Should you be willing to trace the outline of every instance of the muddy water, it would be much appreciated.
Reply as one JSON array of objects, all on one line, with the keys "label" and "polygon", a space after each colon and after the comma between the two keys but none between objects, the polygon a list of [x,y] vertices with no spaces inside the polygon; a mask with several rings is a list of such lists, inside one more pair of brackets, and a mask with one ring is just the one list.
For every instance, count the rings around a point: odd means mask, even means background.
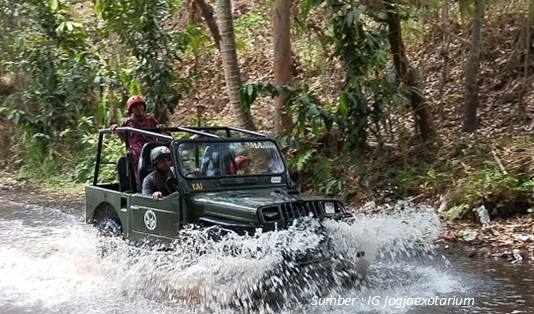
[{"label": "muddy water", "polygon": [[282,309],[273,309],[259,296],[251,294],[250,289],[262,275],[278,266],[282,258],[273,243],[280,241],[297,250],[319,241],[312,234],[276,232],[243,239],[231,235],[216,243],[209,241],[201,231],[191,230],[177,252],[163,253],[133,250],[120,241],[114,242],[115,250],[104,258],[98,257],[96,230],[83,223],[82,209],[65,211],[54,208],[15,203],[0,198],[0,313],[180,313],[247,312],[251,310],[262,312],[331,313],[534,313],[534,265],[514,265],[500,261],[468,259],[462,252],[435,251],[432,244],[438,235],[439,221],[431,209],[391,205],[392,214],[381,217],[359,217],[355,224],[331,223],[327,225],[337,249],[347,259],[357,261],[356,252],[364,250],[370,267],[366,279],[348,287],[321,289],[327,283],[343,277],[342,273],[320,274],[305,284],[288,292]]}]

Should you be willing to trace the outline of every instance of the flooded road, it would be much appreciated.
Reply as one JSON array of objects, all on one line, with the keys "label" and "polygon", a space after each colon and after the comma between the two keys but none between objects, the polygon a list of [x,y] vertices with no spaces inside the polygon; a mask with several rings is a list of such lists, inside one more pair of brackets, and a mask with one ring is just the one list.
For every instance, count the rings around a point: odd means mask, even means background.
[{"label": "flooded road", "polygon": [[[217,243],[209,242],[201,231],[193,230],[186,233],[187,239],[177,252],[162,253],[133,250],[119,240],[113,253],[103,258],[98,255],[96,230],[84,223],[83,209],[60,210],[56,208],[18,203],[0,197],[0,313],[192,313],[247,312],[253,309],[260,312],[328,313],[534,313],[534,268],[533,264],[513,265],[504,261],[467,258],[465,254],[442,251],[434,252],[433,242],[439,233],[439,219],[429,208],[404,208],[384,217],[359,217],[355,224],[331,223],[327,225],[337,249],[356,259],[356,252],[363,249],[370,266],[366,280],[351,287],[335,288],[326,293],[320,292],[325,278],[317,278],[299,288],[288,292],[283,309],[272,309],[259,296],[251,296],[249,289],[259,277],[278,265],[280,258],[272,247],[272,242],[289,236],[284,231],[244,238],[230,236]],[[314,241],[313,234],[293,235],[289,246],[305,246]],[[335,281],[340,274],[321,274]]]}]

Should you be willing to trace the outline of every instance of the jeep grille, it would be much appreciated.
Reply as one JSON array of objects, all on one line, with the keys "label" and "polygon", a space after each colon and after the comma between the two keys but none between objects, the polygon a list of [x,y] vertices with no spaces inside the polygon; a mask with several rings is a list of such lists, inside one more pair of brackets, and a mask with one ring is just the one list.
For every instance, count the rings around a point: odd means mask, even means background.
[{"label": "jeep grille", "polygon": [[[284,220],[288,222],[301,217],[311,216],[318,218],[323,218],[327,216],[331,216],[334,214],[339,214],[345,212],[342,204],[336,201],[328,200],[322,200],[320,201],[300,201],[288,203],[280,203],[282,204],[268,206],[260,209],[261,215],[266,222]],[[333,204],[333,212],[327,213],[325,210],[325,204]]]},{"label": "jeep grille", "polygon": [[304,217],[310,215],[310,213],[315,217],[324,217],[321,203],[317,201],[300,201],[302,202],[285,203],[281,204],[281,209],[283,218],[287,221],[289,220],[293,220],[300,217]]}]

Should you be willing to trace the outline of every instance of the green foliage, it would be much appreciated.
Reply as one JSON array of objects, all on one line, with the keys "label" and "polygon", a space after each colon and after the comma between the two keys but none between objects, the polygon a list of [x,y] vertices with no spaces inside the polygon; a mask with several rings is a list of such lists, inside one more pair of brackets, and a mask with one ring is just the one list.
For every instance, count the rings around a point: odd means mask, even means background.
[{"label": "green foliage", "polygon": [[425,175],[417,175],[417,176],[420,181],[420,185],[422,188],[426,188],[434,186],[438,183],[437,182],[446,180],[450,178],[452,176],[447,172],[445,171],[441,172],[432,167],[430,167],[426,172],[422,171]]},{"label": "green foliage", "polygon": [[379,70],[384,70],[387,62],[385,51],[387,47],[387,35],[385,27],[373,28],[366,27],[363,17],[365,11],[348,3],[335,1],[330,1],[334,43],[335,48],[334,55],[338,57],[344,66],[344,79],[343,90],[339,98],[340,111],[348,121],[346,131],[350,147],[362,154],[366,148],[368,128],[371,121],[378,123],[384,121],[384,107],[392,93],[386,92],[392,89],[386,79],[373,76],[372,72]]},{"label": "green foliage", "polygon": [[[95,166],[98,140],[98,134],[94,133],[90,134],[87,134],[83,137],[81,142],[84,146],[77,163],[73,168],[70,177],[76,182],[88,183],[91,182]],[[112,152],[112,155],[107,155],[104,159],[114,163],[112,164],[103,164],[99,176],[99,181],[104,182],[117,182],[117,170],[115,167],[115,161],[120,157],[125,155],[125,144],[116,137],[110,138],[112,139],[107,140],[103,147],[103,151]]]},{"label": "green foliage", "polygon": [[462,19],[464,19],[468,16],[470,16],[474,9],[474,0],[460,0],[458,1],[460,16],[461,14]]},{"label": "green foliage", "polygon": [[268,95],[274,98],[278,96],[285,91],[292,92],[292,88],[287,86],[283,87],[279,87],[270,81],[264,81],[256,83],[248,84],[241,87],[238,92],[238,95],[240,103],[245,112],[249,112],[250,108],[253,103],[259,96],[264,95]]},{"label": "green foliage", "polygon": [[[320,73],[327,69],[330,63],[329,53],[328,52],[331,45],[331,36],[329,35],[323,34],[316,37],[312,36],[303,36],[294,40],[293,45],[293,52],[300,63],[301,67],[306,69],[312,73]],[[331,78],[326,76],[325,79],[327,81]]]},{"label": "green foliage", "polygon": [[515,171],[505,175],[498,167],[495,163],[489,163],[484,169],[475,172],[469,177],[472,181],[473,185],[469,185],[469,189],[478,186],[480,191],[468,190],[468,194],[479,195],[485,192],[490,192],[504,199],[510,199],[522,194],[527,193],[532,191],[532,179],[528,178],[525,174]]},{"label": "green foliage", "polygon": [[469,173],[467,177],[452,191],[450,198],[453,204],[458,206],[464,204],[471,208],[478,205],[487,195],[492,195],[502,203],[512,203],[518,200],[526,200],[532,197],[534,184],[533,179],[526,174],[515,170],[505,175],[494,162],[485,162],[485,166]]},{"label": "green foliage", "polygon": [[180,61],[179,53],[185,51],[191,37],[185,36],[180,32],[166,32],[163,23],[169,18],[172,12],[176,7],[178,1],[164,0],[153,1],[105,0],[95,0],[95,11],[106,21],[108,31],[117,33],[122,42],[131,50],[136,62],[136,77],[140,81],[142,94],[146,97],[148,105],[154,107],[153,111],[159,121],[166,122],[169,114],[175,107],[183,92],[187,91],[190,86],[188,80],[177,76],[173,66],[176,61]]},{"label": "green foliage", "polygon": [[[23,163],[22,172],[32,172],[35,177],[46,177],[60,171],[61,166],[60,161],[66,150],[74,149],[79,138],[75,135],[67,139],[63,135],[63,130],[75,128],[78,117],[94,110],[93,98],[89,94],[98,86],[93,82],[99,65],[97,56],[89,51],[84,37],[86,33],[80,23],[73,21],[68,12],[68,6],[56,1],[50,1],[47,6],[38,1],[29,1],[22,5],[10,2],[9,10],[2,12],[9,17],[19,19],[19,25],[10,23],[8,19],[1,19],[2,28],[10,32],[5,38],[8,43],[9,50],[2,50],[5,57],[0,63],[4,70],[15,74],[21,86],[18,91],[4,98],[0,104],[0,115],[11,120],[20,127],[21,144],[14,148],[19,150],[16,155]],[[3,1],[4,6],[11,1]]]},{"label": "green foliage", "polygon": [[200,53],[201,50],[208,48],[216,48],[215,43],[210,43],[210,39],[204,30],[200,27],[192,23],[188,23],[183,31],[175,35],[177,36],[175,41],[177,45],[183,47],[187,47],[186,51],[191,51],[195,56]]},{"label": "green foliage", "polygon": [[322,157],[318,157],[315,161],[313,165],[312,175],[313,183],[317,186],[319,190],[327,194],[345,194],[347,191],[347,182],[344,176],[339,176],[334,174],[334,166],[337,160],[333,159],[329,159]]},{"label": "green foliage", "polygon": [[346,121],[344,116],[340,115],[340,111],[334,112],[326,105],[322,103],[316,95],[305,85],[299,87],[285,86],[280,87],[271,82],[262,82],[244,85],[239,91],[239,95],[240,103],[245,110],[249,112],[251,104],[260,96],[266,94],[274,98],[284,92],[288,94],[290,104],[288,113],[294,116],[293,123],[294,127],[293,131],[293,135],[297,137],[306,136],[311,133],[316,139],[325,132],[331,131],[336,122],[342,130],[346,125]]},{"label": "green foliage", "polygon": [[[65,173],[75,182],[87,182],[92,176],[96,154],[96,129],[121,120],[126,98],[132,93],[142,93],[147,97],[150,108],[164,122],[183,93],[191,87],[193,76],[186,76],[181,64],[181,56],[197,58],[203,50],[214,48],[202,27],[186,21],[180,22],[185,28],[176,30],[179,0],[94,0],[96,16],[89,14],[80,19],[78,12],[74,12],[70,1],[53,0],[37,1],[0,0],[0,72],[15,81],[16,93],[0,99],[0,115],[11,120],[19,127],[13,157],[25,177],[50,179]],[[277,86],[271,82],[260,82],[243,86],[239,92],[241,104],[248,111],[256,98],[267,95],[274,98],[284,92],[289,95],[288,113],[293,116],[294,129],[282,146],[289,151],[289,164],[305,174],[306,186],[327,193],[347,194],[366,173],[362,169],[371,159],[366,149],[370,134],[378,135],[384,123],[388,106],[405,106],[408,96],[416,92],[387,79],[390,57],[387,41],[387,29],[377,14],[352,1],[326,0],[305,0],[298,3],[300,16],[296,21],[298,42],[293,45],[299,66],[305,69],[302,77],[309,78],[311,68],[322,71],[334,57],[341,63],[343,74],[342,84],[328,77],[332,87],[340,86],[334,101],[326,102],[321,92],[310,87],[304,82],[294,86]],[[488,150],[480,150],[479,156],[461,158],[467,164],[464,173],[452,175],[439,164],[427,164],[419,160],[401,165],[386,163],[372,174],[392,185],[405,195],[441,187],[440,194],[455,185],[450,204],[456,205],[445,214],[451,218],[461,217],[488,192],[504,199],[534,198],[534,179],[522,172],[511,170],[505,176],[494,163],[483,164],[480,157],[488,154]],[[270,35],[271,19],[262,11],[248,11],[235,20],[238,43],[252,47],[263,34]],[[420,18],[433,16],[442,5],[442,0],[422,1],[419,6],[399,1],[405,39],[430,29],[421,27]],[[109,161],[115,161],[124,151],[124,145],[115,137],[108,143]],[[471,15],[473,0],[463,0],[450,5],[464,17]],[[114,180],[116,173],[113,164],[102,167],[103,180]],[[307,21],[315,7],[319,6],[326,23],[317,22],[317,14],[311,21]],[[272,7],[272,2],[266,1],[265,6]],[[332,68],[337,79],[337,67]],[[467,150],[477,151],[476,145]]]},{"label": "green foliage", "polygon": [[304,0],[300,2],[301,6],[300,7],[301,20],[297,19],[297,21],[304,25],[307,20],[308,20],[308,17],[313,7],[320,5],[323,1],[324,0]]},{"label": "green foliage", "polygon": [[317,192],[321,192],[329,194],[344,194],[348,193],[348,185],[345,176],[347,172],[346,166],[348,161],[351,162],[349,158],[344,157],[326,158],[320,152],[317,144],[302,140],[297,140],[291,137],[285,136],[277,139],[283,151],[287,152],[286,156],[289,167],[297,170],[305,180],[301,183],[308,188]]},{"label": "green foliage", "polygon": [[320,157],[316,159],[312,169],[313,179],[318,183],[322,185],[326,182],[329,182],[332,178],[333,177],[332,172],[332,162],[328,159]]},{"label": "green foliage", "polygon": [[470,208],[467,204],[459,204],[461,205],[454,206],[449,209],[443,214],[443,218],[447,219],[448,220],[452,220],[459,219],[465,216],[468,212]]},{"label": "green foliage", "polygon": [[316,149],[308,149],[296,156],[294,163],[295,166],[298,171],[302,171],[309,162],[310,161],[312,157],[317,151]]},{"label": "green foliage", "polygon": [[[21,175],[25,177],[38,178],[46,177],[52,174],[58,173],[57,166],[54,156],[56,155],[57,151],[53,149],[50,149],[47,154],[43,154],[46,139],[38,136],[32,136],[28,132],[24,132],[21,137],[21,145],[26,153],[21,157],[23,162],[20,171]],[[16,158],[20,156],[15,156]]]},{"label": "green foliage", "polygon": [[325,132],[330,132],[336,122],[342,126],[344,122],[340,117],[326,107],[314,93],[308,90],[308,86],[304,85],[303,87],[291,90],[290,103],[288,113],[294,116],[293,123],[294,127],[293,132],[294,136],[298,137],[307,136],[310,134],[316,139],[320,137]]},{"label": "green foliage", "polygon": [[250,11],[240,16],[236,19],[234,23],[234,27],[236,35],[246,37],[254,36],[257,32],[266,28],[270,26],[269,21],[265,17],[258,13]]},{"label": "green foliage", "polygon": [[[330,133],[336,126],[341,137],[340,141],[346,141],[348,150],[357,150],[362,157],[366,148],[369,129],[373,125],[375,132],[380,132],[379,125],[385,122],[385,107],[396,100],[403,99],[405,94],[383,76],[388,59],[387,29],[384,25],[374,23],[369,27],[370,19],[365,17],[368,12],[361,7],[353,5],[349,2],[339,1],[326,1],[330,10],[329,23],[332,27],[328,42],[334,45],[334,55],[343,63],[344,81],[336,104],[330,104],[321,102],[314,92],[309,90],[306,84],[298,87],[278,87],[271,83],[262,82],[244,86],[240,91],[240,101],[244,108],[248,111],[253,101],[261,94],[267,94],[276,97],[283,91],[289,95],[289,112],[294,118],[294,136],[307,136],[310,132],[316,140],[325,133]],[[322,1],[304,1],[302,9],[303,26],[312,7],[321,3]]]},{"label": "green foliage", "polygon": [[[191,86],[188,79],[177,76],[174,67],[179,59],[179,54],[189,49],[199,49],[203,44],[204,32],[189,24],[184,31],[166,31],[163,26],[177,7],[178,1],[95,1],[95,10],[104,18],[104,22],[95,20],[93,16],[85,16],[83,21],[76,19],[69,2],[53,0],[43,2],[35,0],[26,1],[0,0],[0,26],[4,30],[0,36],[0,72],[14,79],[17,87],[14,93],[0,99],[0,115],[14,122],[20,129],[20,144],[13,147],[15,161],[22,166],[22,172],[32,172],[35,177],[50,177],[66,171],[76,180],[85,181],[93,166],[94,148],[88,138],[97,129],[115,122],[120,122],[126,98],[133,93],[144,93],[159,119],[165,121],[170,110],[174,108],[181,94]],[[118,34],[122,44],[117,45],[116,38]]]},{"label": "green foliage", "polygon": [[[283,92],[287,93],[290,105],[287,112],[293,116],[293,136],[298,137],[311,135],[316,139],[327,133],[332,132],[336,127],[339,131],[340,141],[346,140],[349,144],[349,148],[353,149],[360,140],[357,136],[362,132],[367,132],[367,122],[368,116],[359,111],[361,107],[352,106],[364,98],[362,94],[344,92],[340,95],[338,103],[335,107],[327,103],[323,103],[306,84],[298,87],[286,86],[280,87],[271,82],[261,82],[244,85],[239,91],[240,103],[247,112],[252,104],[260,95],[268,95],[274,98]],[[366,81],[365,85],[377,90],[371,106],[371,122],[379,123],[384,120],[383,108],[389,102],[388,97],[394,94],[386,90],[378,91],[386,81],[381,79],[371,80]],[[369,101],[365,100],[366,107]]]},{"label": "green foliage", "polygon": [[[356,150],[363,156],[367,143],[369,128],[374,127],[374,133],[380,132],[380,124],[385,124],[385,106],[404,98],[404,93],[398,89],[394,82],[389,82],[385,76],[385,69],[389,59],[387,35],[387,29],[386,24],[373,22],[376,14],[367,10],[365,6],[356,6],[350,1],[333,1],[307,0],[302,3],[299,25],[305,25],[312,7],[325,3],[329,10],[328,23],[332,29],[322,31],[319,37],[324,46],[333,46],[334,50],[333,55],[339,59],[343,65],[344,79],[342,89],[339,95],[337,104],[321,106],[335,115],[335,119],[330,115],[322,114],[322,118],[312,118],[310,123],[317,125],[318,121],[323,120],[327,131],[332,123],[336,123],[347,141],[349,150]],[[300,109],[306,108],[305,112],[322,112],[312,102],[304,100]],[[298,121],[307,116],[300,110]]]}]

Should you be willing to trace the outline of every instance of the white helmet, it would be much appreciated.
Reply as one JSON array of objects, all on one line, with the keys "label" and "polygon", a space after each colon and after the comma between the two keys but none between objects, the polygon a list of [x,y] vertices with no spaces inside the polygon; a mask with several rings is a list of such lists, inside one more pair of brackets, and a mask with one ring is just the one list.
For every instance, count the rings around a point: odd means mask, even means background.
[{"label": "white helmet", "polygon": [[159,146],[151,150],[150,158],[153,166],[154,164],[154,167],[159,160],[159,159],[163,157],[170,157],[170,151],[168,147],[164,146]]}]

